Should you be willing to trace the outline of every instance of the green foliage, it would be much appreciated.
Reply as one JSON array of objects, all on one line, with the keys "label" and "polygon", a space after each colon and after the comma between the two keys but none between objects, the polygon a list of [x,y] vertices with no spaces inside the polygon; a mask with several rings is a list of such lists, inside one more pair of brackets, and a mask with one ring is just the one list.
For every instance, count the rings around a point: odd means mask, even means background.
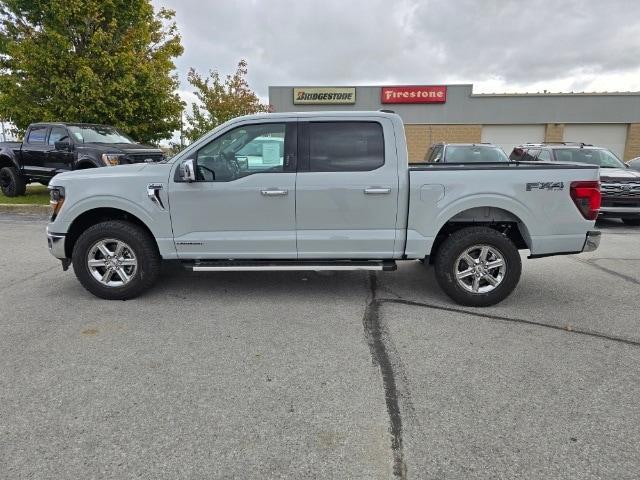
[{"label": "green foliage", "polygon": [[0,191],[0,204],[26,204],[45,205],[49,205],[49,192],[47,187],[37,184],[31,184],[27,186],[26,194],[24,195],[13,197],[5,197]]},{"label": "green foliage", "polygon": [[155,12],[149,0],[0,0],[0,117],[9,118],[22,131],[31,123],[37,121],[65,121],[102,123],[116,126],[138,140],[150,142],[169,137],[179,127],[183,104],[177,94],[178,80],[172,73],[174,67],[173,58],[181,55],[183,50],[177,28],[173,20],[174,12],[164,9]]},{"label": "green foliage", "polygon": [[188,75],[188,81],[196,89],[195,94],[200,103],[192,103],[192,113],[186,115],[188,126],[185,131],[186,138],[193,141],[220,124],[238,116],[269,111],[268,105],[262,104],[257,96],[250,88],[245,78],[247,74],[247,64],[245,60],[241,60],[234,75],[227,75],[223,83],[217,71],[211,71],[208,77],[204,78],[192,68]]}]

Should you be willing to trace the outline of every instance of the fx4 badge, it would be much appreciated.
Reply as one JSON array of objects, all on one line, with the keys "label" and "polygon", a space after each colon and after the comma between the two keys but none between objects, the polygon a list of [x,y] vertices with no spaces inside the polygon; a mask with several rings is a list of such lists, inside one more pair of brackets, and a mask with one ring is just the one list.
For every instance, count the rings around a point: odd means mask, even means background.
[{"label": "fx4 badge", "polygon": [[564,182],[533,182],[526,184],[526,191],[540,190],[551,191],[560,191],[564,189]]}]

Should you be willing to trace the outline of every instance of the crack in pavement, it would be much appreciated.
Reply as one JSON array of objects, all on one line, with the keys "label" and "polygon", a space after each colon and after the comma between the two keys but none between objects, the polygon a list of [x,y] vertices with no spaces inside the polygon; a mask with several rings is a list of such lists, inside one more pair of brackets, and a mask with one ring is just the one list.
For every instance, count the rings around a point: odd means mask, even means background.
[{"label": "crack in pavement", "polygon": [[397,386],[394,370],[383,336],[389,337],[380,320],[379,309],[380,303],[377,297],[377,276],[371,271],[368,277],[370,296],[363,317],[363,327],[374,365],[378,365],[382,377],[386,406],[390,422],[391,445],[393,460],[393,476],[405,480],[407,471],[403,452],[402,423]]},{"label": "crack in pavement", "polygon": [[586,265],[590,266],[613,276],[620,278],[624,280],[635,284],[640,285],[640,281],[634,278],[603,266],[599,265],[596,261],[603,260],[617,260],[632,261],[636,261],[640,260],[640,259],[632,259],[628,258],[622,259],[606,258],[584,259],[579,258],[575,256],[569,256],[568,258]]},{"label": "crack in pavement", "polygon": [[46,269],[32,274],[26,277],[7,284],[0,284],[0,288],[6,289],[15,287],[35,278],[39,276],[47,273],[53,270],[60,268],[60,265],[55,265]]},{"label": "crack in pavement", "polygon": [[[640,348],[640,341],[587,329],[579,329],[530,320],[487,313],[404,299],[397,294],[383,287],[379,287],[376,273],[370,272],[368,278],[370,292],[363,318],[364,333],[369,347],[374,365],[378,366],[382,377],[386,406],[390,422],[391,444],[393,460],[393,476],[402,479],[408,479],[404,451],[402,413],[400,407],[400,399],[402,399],[404,409],[413,417],[415,416],[408,385],[408,378],[399,354],[380,315],[380,307],[385,304],[397,304],[463,314],[485,319],[539,327],[620,343]],[[379,288],[395,295],[400,298],[378,298],[377,293]]]}]

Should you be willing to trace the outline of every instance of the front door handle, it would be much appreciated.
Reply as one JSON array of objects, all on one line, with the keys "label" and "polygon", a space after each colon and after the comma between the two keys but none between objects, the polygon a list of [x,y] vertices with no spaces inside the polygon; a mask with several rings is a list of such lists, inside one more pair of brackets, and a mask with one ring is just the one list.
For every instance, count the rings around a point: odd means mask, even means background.
[{"label": "front door handle", "polygon": [[391,192],[391,188],[377,187],[371,187],[364,189],[364,193],[367,194],[388,194]]},{"label": "front door handle", "polygon": [[281,196],[286,195],[288,194],[288,190],[274,189],[265,189],[260,191],[263,196]]}]

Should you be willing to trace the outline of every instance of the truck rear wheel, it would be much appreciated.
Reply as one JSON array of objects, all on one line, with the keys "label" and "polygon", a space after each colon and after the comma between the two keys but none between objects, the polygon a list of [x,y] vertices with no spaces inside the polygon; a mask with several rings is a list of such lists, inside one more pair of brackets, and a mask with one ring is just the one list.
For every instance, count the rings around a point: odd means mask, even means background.
[{"label": "truck rear wheel", "polygon": [[5,167],[0,170],[0,188],[3,194],[8,197],[12,197],[24,195],[26,191],[26,183],[24,178],[15,167]]},{"label": "truck rear wheel", "polygon": [[101,298],[113,300],[123,300],[134,298],[153,285],[159,275],[161,259],[154,241],[147,231],[137,225],[122,220],[111,220],[94,225],[81,234],[74,246],[72,257],[74,271],[78,279],[85,289]]},{"label": "truck rear wheel", "polygon": [[640,226],[640,218],[623,218],[622,221],[623,221],[625,225],[634,226]]},{"label": "truck rear wheel", "polygon": [[519,280],[521,272],[521,259],[517,248],[510,239],[496,230],[486,227],[467,227],[455,232],[444,241],[437,252],[435,262],[436,279],[445,293],[456,302],[462,305],[480,307],[493,305],[503,300],[513,291]]}]

